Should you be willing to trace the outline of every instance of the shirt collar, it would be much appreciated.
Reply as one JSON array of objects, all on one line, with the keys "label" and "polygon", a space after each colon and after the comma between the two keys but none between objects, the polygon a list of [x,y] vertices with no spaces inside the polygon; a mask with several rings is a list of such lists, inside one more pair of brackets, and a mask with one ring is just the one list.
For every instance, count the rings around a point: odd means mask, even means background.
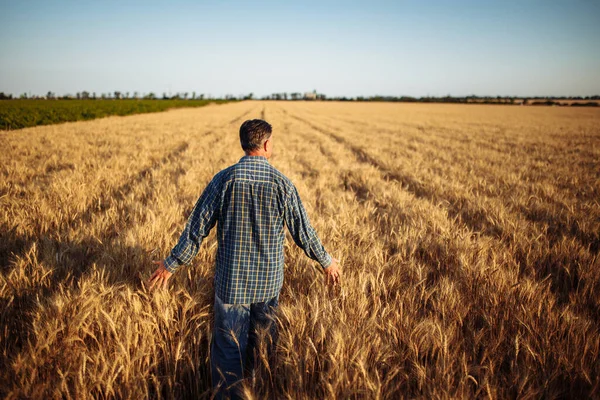
[{"label": "shirt collar", "polygon": [[238,161],[241,162],[259,162],[268,163],[268,159],[266,157],[262,156],[251,156],[245,155]]}]

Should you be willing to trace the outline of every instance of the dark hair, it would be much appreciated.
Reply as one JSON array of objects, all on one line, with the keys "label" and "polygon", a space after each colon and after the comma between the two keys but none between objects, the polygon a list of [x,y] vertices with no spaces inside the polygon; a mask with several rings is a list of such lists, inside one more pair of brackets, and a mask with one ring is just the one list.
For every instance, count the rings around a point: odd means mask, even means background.
[{"label": "dark hair", "polygon": [[246,151],[251,151],[260,148],[264,141],[270,137],[272,132],[272,128],[270,124],[263,120],[257,119],[247,120],[240,126],[240,137],[241,147]]}]

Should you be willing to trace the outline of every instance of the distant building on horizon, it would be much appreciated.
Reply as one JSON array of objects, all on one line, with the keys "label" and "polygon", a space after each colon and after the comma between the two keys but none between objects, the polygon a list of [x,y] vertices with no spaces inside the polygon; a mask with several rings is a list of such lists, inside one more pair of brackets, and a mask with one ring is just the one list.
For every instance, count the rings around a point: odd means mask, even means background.
[{"label": "distant building on horizon", "polygon": [[311,91],[313,92],[305,92],[304,96],[304,100],[316,100],[317,98],[317,94],[316,90]]}]

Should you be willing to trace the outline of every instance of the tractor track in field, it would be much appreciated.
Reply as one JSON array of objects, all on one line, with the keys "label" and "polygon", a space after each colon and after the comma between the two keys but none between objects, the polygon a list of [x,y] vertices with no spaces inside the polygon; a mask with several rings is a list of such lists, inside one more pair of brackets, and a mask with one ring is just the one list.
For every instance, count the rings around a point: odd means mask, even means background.
[{"label": "tractor track in field", "polygon": [[[94,215],[105,212],[110,206],[110,201],[115,199],[119,200],[124,198],[138,185],[149,178],[153,172],[157,171],[172,161],[180,157],[189,147],[189,141],[183,141],[168,153],[150,165],[136,173],[120,186],[112,190],[106,195],[99,200],[100,207],[90,207],[83,213],[72,219],[69,224],[71,227],[78,222],[91,222]],[[225,128],[229,125],[233,124],[240,120],[253,111],[248,110],[221,127]],[[214,133],[219,128],[206,131],[200,136],[206,137]]]},{"label": "tractor track in field", "polygon": [[[370,200],[375,206],[372,216],[374,227],[387,251],[386,265],[390,268],[395,268],[394,263],[398,254],[406,251],[399,248],[397,237],[390,234],[388,221],[392,215],[402,220],[407,217],[402,210],[395,209],[392,204],[381,199],[378,195],[374,195],[369,185],[361,181],[360,174],[351,168],[340,166],[336,158],[332,158],[331,153],[321,153],[320,156],[328,163],[335,163],[339,176],[339,187],[344,191],[353,195],[360,204]],[[452,241],[439,240],[433,232],[429,231],[427,235],[412,248],[408,252],[413,259],[427,266],[426,278],[423,282],[428,288],[437,284],[443,278],[449,279],[459,285],[465,280],[460,277],[468,273],[462,266],[459,247]],[[299,158],[299,172],[304,179],[312,180],[317,178],[319,173],[309,162]],[[309,142],[311,146],[328,147],[322,143],[322,138],[316,136],[311,138],[301,134],[302,139]],[[317,210],[322,208],[317,197],[315,205]],[[359,162],[363,165],[372,165],[369,163]],[[289,117],[288,113],[284,112],[285,116]]]},{"label": "tractor track in field", "polygon": [[[526,207],[521,204],[513,204],[509,202],[498,193],[492,192],[486,187],[479,188],[487,197],[499,200],[509,210],[520,215],[527,220],[535,224],[547,223],[549,227],[549,236],[557,239],[563,234],[578,241],[582,247],[586,249],[592,254],[600,254],[600,233],[595,233],[582,229],[577,221],[549,213],[545,208],[530,204]],[[425,197],[433,201],[436,196],[434,191],[428,191],[421,183],[410,177],[392,171],[376,159],[370,156],[362,149],[349,143],[346,139],[330,131],[312,124],[313,129],[317,130],[348,146],[362,160],[378,168],[391,179],[396,180],[413,188],[408,190],[418,197]],[[565,206],[550,196],[542,196],[530,193],[530,197],[540,197],[546,202],[564,210]],[[455,204],[461,204],[461,198],[455,197],[450,200]],[[311,122],[303,120],[306,124],[311,124]],[[383,130],[387,132],[395,132],[392,130]],[[450,148],[443,147],[449,151]]]},{"label": "tractor track in field", "polygon": [[[333,139],[350,150],[358,161],[371,165],[379,170],[385,178],[399,183],[403,188],[418,198],[424,198],[436,204],[445,204],[451,218],[460,217],[462,222],[472,230],[501,240],[510,245],[513,242],[508,235],[505,235],[502,227],[487,221],[485,217],[485,210],[471,210],[468,206],[469,200],[458,196],[442,198],[433,188],[429,187],[411,176],[394,171],[360,147],[353,144],[341,136],[293,114],[291,117],[309,126],[313,129]],[[569,232],[570,236],[578,240],[582,246],[597,255],[599,246],[599,239],[594,235],[580,230],[577,224],[567,224],[552,216],[545,216],[565,232]],[[534,218],[531,211],[527,212],[522,209],[517,211],[523,214],[525,218],[533,222],[539,222],[541,218]],[[472,221],[481,221],[478,224]]]},{"label": "tractor track in field", "polygon": [[[248,110],[237,117],[233,119],[229,122],[229,124],[233,124],[238,122],[248,115],[252,113],[251,112],[255,110],[254,108],[249,110]],[[264,112],[264,109],[263,110]]]},{"label": "tractor track in field", "polygon": [[[435,205],[440,205],[447,211],[450,222],[464,225],[476,233],[490,238],[504,248],[515,247],[513,260],[519,268],[519,274],[528,276],[540,282],[550,278],[552,283],[551,288],[560,304],[568,303],[569,293],[578,290],[580,281],[577,270],[571,271],[558,260],[553,260],[552,255],[543,261],[537,260],[532,263],[527,257],[531,249],[516,242],[514,236],[506,233],[502,227],[488,220],[486,210],[482,209],[473,209],[468,199],[457,196],[443,198],[432,188],[407,175],[394,171],[360,147],[352,143],[343,137],[319,126],[299,116],[286,114],[290,117],[304,124],[344,146],[355,158],[359,162],[372,166],[378,170],[387,181],[399,184],[402,189],[412,194],[417,198],[424,199]],[[588,304],[588,314],[592,316],[598,314],[594,304]],[[565,283],[565,277],[570,278]]]},{"label": "tractor track in field", "polygon": [[[96,217],[104,214],[113,206],[115,201],[124,200],[138,186],[149,179],[153,173],[159,170],[171,162],[180,158],[189,148],[189,142],[184,140],[162,157],[133,174],[122,184],[104,193],[83,211],[73,215],[65,221],[62,221],[59,227],[50,234],[54,239],[48,237],[49,240],[54,243],[54,247],[60,247],[62,232],[76,227],[80,224],[91,224]],[[30,238],[23,238],[14,236],[14,229],[9,229],[9,227],[4,227],[5,235],[1,238],[2,242],[0,248],[7,250],[2,252],[6,257],[1,257],[6,259],[1,261],[2,266],[8,265],[8,259],[10,254],[15,256],[23,253],[26,243],[30,242]],[[224,128],[240,120],[254,110],[248,110],[237,117],[223,125]],[[216,130],[214,128],[203,133],[203,136],[213,134]],[[98,235],[105,239],[109,232],[105,230]],[[149,199],[140,199],[141,204],[145,204]],[[115,231],[116,227],[110,230]]]},{"label": "tractor track in field", "polygon": [[158,170],[173,160],[177,158],[189,148],[189,143],[184,141],[158,160],[134,174],[121,185],[111,190],[98,201],[99,205],[96,207],[90,206],[81,214],[75,215],[69,222],[69,226],[73,227],[77,222],[86,223],[91,222],[95,214],[104,213],[111,205],[111,201],[124,199],[138,185],[149,178],[153,172]]}]

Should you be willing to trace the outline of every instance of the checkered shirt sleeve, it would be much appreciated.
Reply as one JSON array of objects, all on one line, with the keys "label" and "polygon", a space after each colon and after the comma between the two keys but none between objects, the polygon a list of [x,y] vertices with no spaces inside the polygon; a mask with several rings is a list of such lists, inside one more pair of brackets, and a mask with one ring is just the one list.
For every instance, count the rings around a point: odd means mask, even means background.
[{"label": "checkered shirt sleeve", "polygon": [[292,189],[286,203],[284,216],[286,225],[295,243],[302,249],[308,257],[318,262],[323,268],[327,268],[331,264],[332,259],[323,246],[315,230],[310,223],[309,219],[296,188],[292,185]]},{"label": "checkered shirt sleeve", "polygon": [[197,201],[178,242],[165,261],[166,269],[170,272],[174,272],[183,264],[188,265],[197,254],[203,239],[207,236],[218,220],[219,209],[220,189],[221,184],[220,179],[221,174],[217,174],[208,185]]}]

